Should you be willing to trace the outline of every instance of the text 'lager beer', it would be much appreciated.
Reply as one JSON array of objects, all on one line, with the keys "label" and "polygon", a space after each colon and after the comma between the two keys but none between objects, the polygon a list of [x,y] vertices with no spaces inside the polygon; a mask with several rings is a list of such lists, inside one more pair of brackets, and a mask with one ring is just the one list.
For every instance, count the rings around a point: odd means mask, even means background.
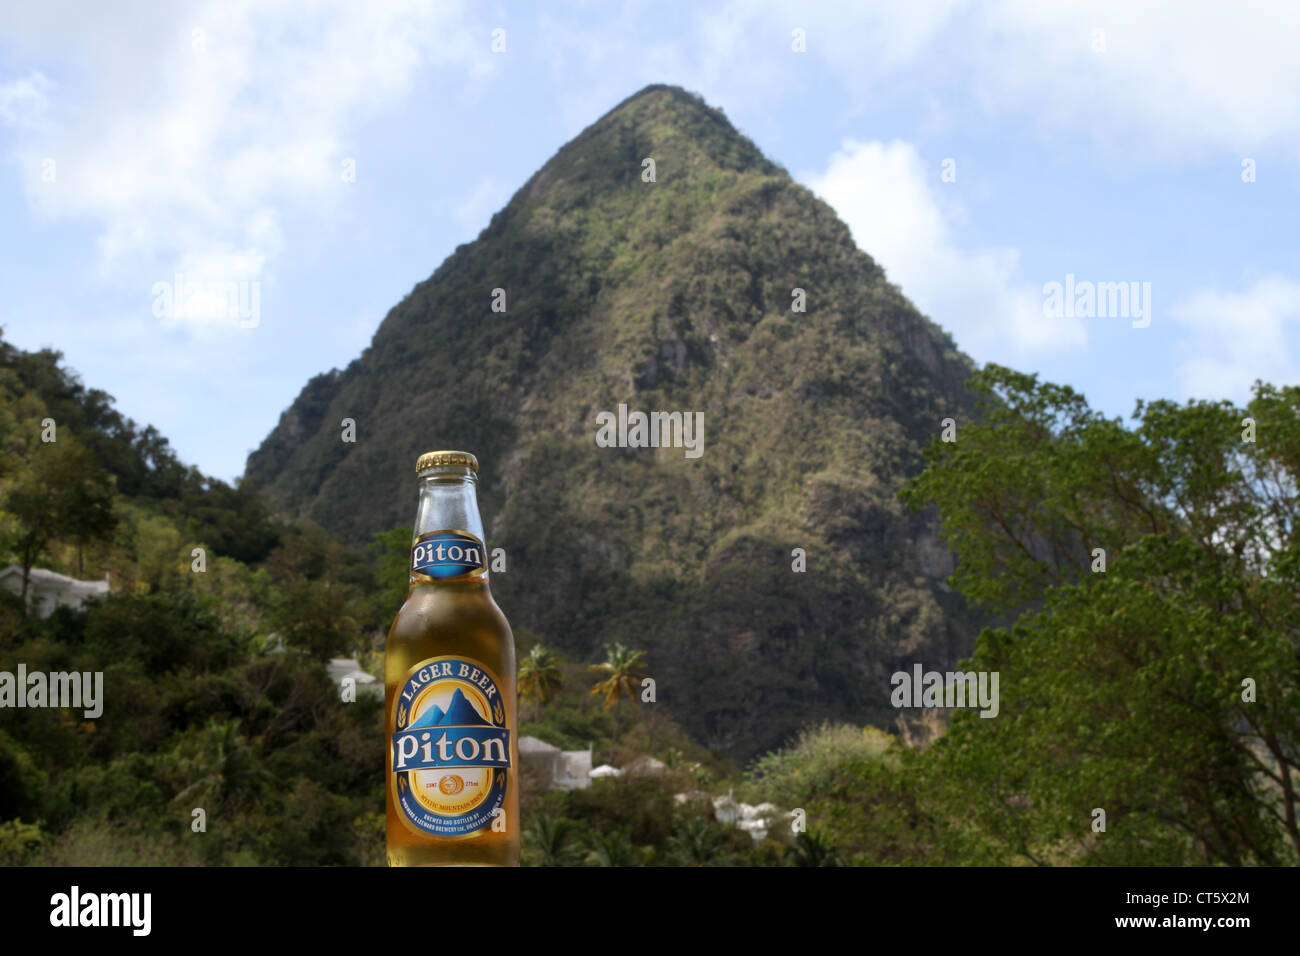
[{"label": "text 'lager beer'", "polygon": [[385,667],[387,731],[387,857],[391,866],[434,865],[518,865],[520,848],[515,653],[512,631],[489,591],[488,560],[476,497],[478,460],[470,453],[443,451],[426,453],[418,459],[419,499],[411,556],[408,594],[388,633]]}]

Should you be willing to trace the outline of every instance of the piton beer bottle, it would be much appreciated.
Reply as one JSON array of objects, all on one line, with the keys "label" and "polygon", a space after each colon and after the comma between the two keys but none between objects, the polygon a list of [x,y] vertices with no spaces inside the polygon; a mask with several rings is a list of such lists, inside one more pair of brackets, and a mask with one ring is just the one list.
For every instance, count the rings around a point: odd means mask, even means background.
[{"label": "piton beer bottle", "polygon": [[390,866],[435,865],[518,865],[520,848],[515,648],[511,627],[490,594],[484,532],[476,501],[478,459],[465,452],[439,451],[419,456],[419,501],[414,531],[407,597],[392,623],[387,640],[385,665],[387,737],[387,857]]}]

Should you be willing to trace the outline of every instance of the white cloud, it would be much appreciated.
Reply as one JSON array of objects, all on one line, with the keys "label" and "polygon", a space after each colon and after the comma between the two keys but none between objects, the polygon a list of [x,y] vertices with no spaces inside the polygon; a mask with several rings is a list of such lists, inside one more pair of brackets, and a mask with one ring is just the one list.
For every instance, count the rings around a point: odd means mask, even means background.
[{"label": "white cloud", "polygon": [[825,172],[805,174],[799,178],[827,201],[848,225],[857,243],[884,267],[888,276],[921,310],[937,320],[975,359],[1008,361],[1014,355],[1076,349],[1087,343],[1084,322],[1076,318],[1045,319],[1042,292],[1020,275],[1018,250],[1004,247],[960,248],[950,225],[957,213],[940,202],[940,165],[926,166],[912,145],[896,140],[889,143],[848,141],[831,157]]},{"label": "white cloud", "polygon": [[1211,399],[1226,397],[1240,404],[1250,398],[1250,387],[1257,378],[1275,384],[1293,384],[1300,376],[1292,351],[1300,328],[1300,282],[1277,274],[1260,277],[1244,292],[1229,292],[1216,289],[1203,289],[1170,308],[1170,315],[1187,333],[1177,346],[1179,355],[1178,378],[1188,397]]},{"label": "white cloud", "polygon": [[28,76],[8,83],[0,84],[0,121],[16,126],[29,127],[38,125],[48,104],[46,93],[53,85],[41,72],[33,72]]},{"label": "white cloud", "polygon": [[[424,68],[453,66],[462,78],[493,70],[486,39],[471,36],[464,25],[462,4],[427,0],[372,0],[274,4],[208,1],[166,5],[143,17],[104,15],[97,6],[42,4],[13,18],[15,48],[45,64],[58,85],[30,80],[0,88],[0,114],[40,102],[45,120],[40,137],[18,130],[15,157],[33,207],[52,219],[85,219],[97,224],[100,277],[147,288],[179,270],[199,281],[236,282],[267,278],[286,243],[281,224],[289,210],[317,217],[345,194],[341,163],[360,148],[350,139],[357,120],[406,98]],[[44,159],[54,159],[58,173],[52,183],[42,177]]]},{"label": "white cloud", "polygon": [[[950,98],[971,95],[987,114],[1025,118],[1048,135],[1066,133],[1087,138],[1125,158],[1180,162],[1214,152],[1244,155],[1276,146],[1300,160],[1300,64],[1295,37],[1300,34],[1300,5],[1253,0],[1225,4],[1219,0],[1189,0],[1168,4],[1142,4],[1124,0],[1003,0],[987,3],[886,4],[870,10],[853,3],[841,8],[816,7],[817,19],[810,29],[810,50],[820,47],[844,87],[861,96],[892,97],[922,81],[926,90],[946,90]],[[781,3],[771,6],[796,20],[803,12]],[[1105,52],[1094,52],[1099,29]]]},{"label": "white cloud", "polygon": [[[1161,4],[1114,0],[990,0],[982,3],[936,0],[868,4],[855,0],[809,4],[801,0],[734,0],[698,8],[665,39],[660,5],[625,3],[610,19],[592,24],[589,8],[551,10],[542,17],[542,39],[563,69],[583,78],[566,94],[565,117],[577,128],[632,88],[633,80],[674,82],[706,94],[711,103],[751,114],[755,122],[769,122],[773,105],[819,81],[826,70],[846,96],[848,113],[906,105],[936,114],[973,107],[990,117],[1021,122],[1068,147],[1076,137],[1102,147],[1116,160],[1178,163],[1224,154],[1240,157],[1275,148],[1300,162],[1300,63],[1295,39],[1300,33],[1300,4],[1260,0],[1190,0]],[[798,26],[806,31],[807,53],[791,52],[791,31]],[[1103,30],[1104,52],[1094,52],[1095,30]]]},{"label": "white cloud", "polygon": [[[1249,0],[1229,5],[1213,0],[1188,0],[1175,4],[1134,4],[1127,0],[1040,2],[1004,0],[974,8],[966,21],[967,43],[951,46],[957,54],[952,60],[977,100],[990,115],[1023,115],[1048,135],[1061,132],[1083,136],[1126,158],[1180,162],[1215,153],[1242,155],[1277,147],[1300,159],[1300,58],[1295,55],[1295,37],[1300,30],[1300,6]],[[1104,52],[1095,49],[1100,38]]]}]

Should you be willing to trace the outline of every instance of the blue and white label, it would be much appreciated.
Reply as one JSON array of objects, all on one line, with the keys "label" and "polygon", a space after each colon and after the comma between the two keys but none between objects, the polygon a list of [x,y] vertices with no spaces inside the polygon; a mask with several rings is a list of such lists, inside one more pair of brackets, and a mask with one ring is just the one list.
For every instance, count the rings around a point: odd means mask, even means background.
[{"label": "blue and white label", "polygon": [[485,547],[482,541],[469,533],[451,530],[428,533],[417,539],[412,548],[411,572],[436,579],[445,579],[480,573],[485,569]]},{"label": "blue and white label", "polygon": [[427,834],[448,837],[469,837],[491,826],[505,799],[511,749],[506,708],[496,679],[483,664],[459,656],[427,659],[409,672],[394,699],[395,717],[389,757],[394,801],[409,825]]}]

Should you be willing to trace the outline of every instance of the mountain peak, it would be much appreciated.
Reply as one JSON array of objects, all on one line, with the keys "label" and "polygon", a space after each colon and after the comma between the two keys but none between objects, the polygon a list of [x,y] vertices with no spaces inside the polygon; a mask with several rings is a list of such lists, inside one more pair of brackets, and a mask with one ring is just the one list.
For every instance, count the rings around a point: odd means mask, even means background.
[{"label": "mountain peak", "polygon": [[744,138],[734,127],[721,109],[711,106],[700,96],[681,87],[667,84],[650,84],[622,101],[593,123],[588,129],[594,129],[613,122],[629,123],[648,127],[665,122],[692,130],[698,134],[711,130],[716,135]]},{"label": "mountain peak", "polygon": [[[249,462],[247,475],[288,517],[311,519],[362,544],[378,531],[409,525],[414,503],[409,464],[430,447],[471,448],[483,464],[478,494],[489,537],[511,555],[511,573],[492,580],[509,618],[574,656],[593,656],[611,633],[635,634],[667,686],[683,688],[671,703],[674,714],[712,748],[744,756],[779,745],[800,721],[824,718],[893,721],[893,713],[869,713],[864,683],[885,678],[903,654],[953,664],[973,643],[969,621],[946,585],[936,520],[904,513],[896,494],[945,417],[967,415],[970,361],[893,287],[831,209],[765,157],[722,113],[681,88],[655,84],[628,97],[577,135],[531,177],[474,242],[463,245],[388,313],[369,347],[341,375],[311,381]],[[673,447],[605,447],[596,443],[598,416],[621,409],[702,422],[700,454],[685,456],[680,428]],[[790,574],[793,547],[818,556],[818,575]],[[336,422],[353,417],[364,440],[341,444]]]},{"label": "mountain peak", "polygon": [[701,96],[676,85],[661,83],[651,83],[640,90],[628,96],[606,114],[614,113],[631,104],[646,101],[671,102],[707,111],[714,111]]},{"label": "mountain peak", "polygon": [[549,200],[567,208],[568,192],[574,189],[588,195],[594,190],[621,189],[648,181],[651,160],[655,183],[689,184],[706,182],[719,172],[755,172],[786,177],[785,172],[765,158],[756,145],[736,129],[721,110],[711,107],[700,97],[677,86],[652,84],[622,101],[572,139],[526,183],[502,212],[508,216],[518,212],[522,205]]}]

